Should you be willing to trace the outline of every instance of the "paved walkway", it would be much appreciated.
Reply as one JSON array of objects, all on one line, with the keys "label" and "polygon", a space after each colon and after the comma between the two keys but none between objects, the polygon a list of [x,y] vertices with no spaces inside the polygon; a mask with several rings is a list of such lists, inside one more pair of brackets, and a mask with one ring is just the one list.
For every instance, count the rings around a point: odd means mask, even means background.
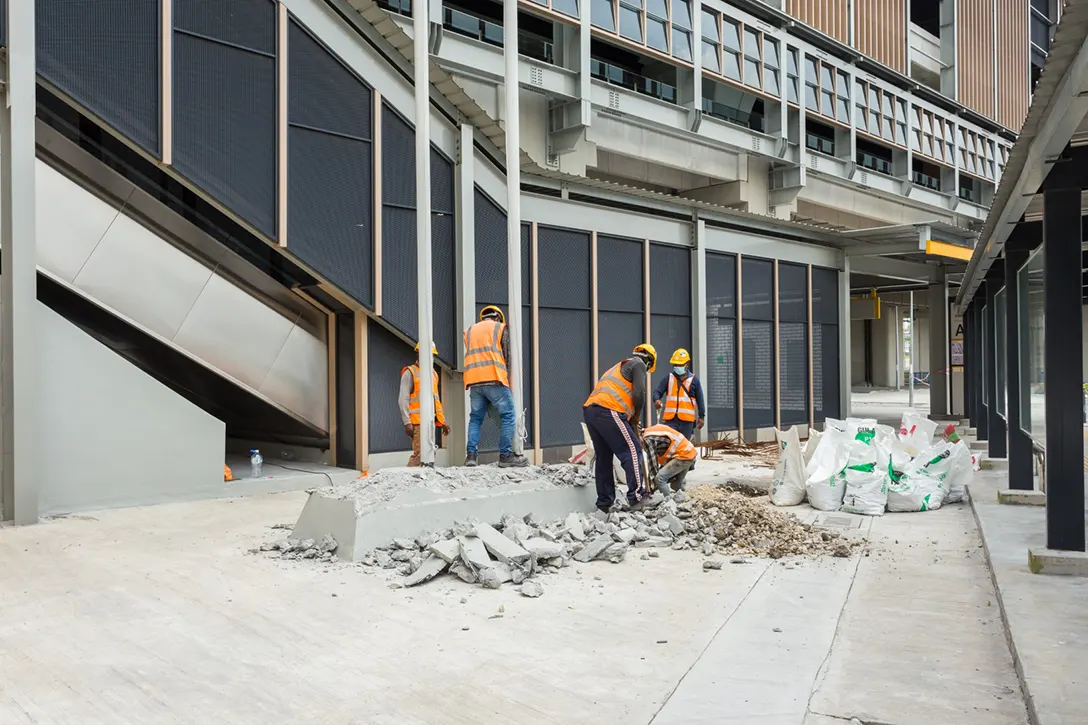
[{"label": "paved walkway", "polygon": [[[281,562],[244,554],[245,549],[272,538],[271,524],[294,521],[305,497],[291,493],[234,501],[214,501],[107,512],[0,532],[0,724],[222,723],[264,725],[270,722],[388,725],[586,725],[741,723],[748,725],[843,725],[850,717],[892,725],[1024,725],[1026,718],[971,514],[963,505],[923,514],[901,514],[863,521],[875,546],[871,556],[817,561],[756,561],[705,574],[698,554],[665,550],[658,559],[579,565],[542,579],[544,597],[525,600],[512,587],[487,591],[444,578],[413,590],[390,590],[383,579],[352,566]],[[714,462],[700,462],[700,475],[714,477]]]}]

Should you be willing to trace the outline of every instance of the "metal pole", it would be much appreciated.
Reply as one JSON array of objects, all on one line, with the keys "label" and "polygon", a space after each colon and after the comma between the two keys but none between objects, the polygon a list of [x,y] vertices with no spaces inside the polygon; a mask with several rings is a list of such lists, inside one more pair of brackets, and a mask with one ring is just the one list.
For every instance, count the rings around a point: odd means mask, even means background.
[{"label": "metal pole", "polygon": [[7,42],[6,89],[0,108],[0,302],[2,309],[0,332],[2,427],[2,518],[22,525],[38,521],[39,473],[36,460],[38,431],[37,330],[35,195],[35,111],[36,105],[35,2],[7,2]]},{"label": "metal pole", "polygon": [[420,452],[422,466],[433,466],[435,461],[435,440],[433,386],[433,355],[431,229],[430,160],[429,43],[429,2],[423,1],[414,3],[414,61],[416,188],[417,260],[418,328],[420,383]]},{"label": "metal pole", "polygon": [[504,5],[505,112],[508,243],[508,306],[507,320],[510,331],[510,344],[508,370],[514,405],[518,418],[512,452],[520,455],[523,451],[522,432],[525,428],[523,400],[523,381],[522,278],[520,187],[520,123],[519,90],[518,15],[518,3],[513,0],[505,0]]},{"label": "metal pole", "polygon": [[910,340],[909,366],[908,371],[909,378],[908,385],[908,406],[914,408],[914,379],[916,342],[913,296],[913,289],[909,294],[909,318]]},{"label": "metal pole", "polygon": [[902,390],[902,360],[903,356],[902,347],[902,324],[900,307],[897,304],[894,308],[895,342],[895,348],[896,362],[895,366],[896,388],[897,393]]}]

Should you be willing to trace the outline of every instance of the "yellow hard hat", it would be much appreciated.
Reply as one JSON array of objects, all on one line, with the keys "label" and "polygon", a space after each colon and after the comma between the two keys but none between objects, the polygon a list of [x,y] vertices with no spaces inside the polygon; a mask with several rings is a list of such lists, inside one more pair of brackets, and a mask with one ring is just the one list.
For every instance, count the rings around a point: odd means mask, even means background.
[{"label": "yellow hard hat", "polygon": [[[438,355],[437,346],[432,342],[432,355]],[[420,350],[420,343],[416,343],[414,350],[418,353]]]},{"label": "yellow hard hat", "polygon": [[657,355],[655,347],[649,343],[644,343],[636,346],[633,350],[634,353],[642,352],[648,354],[651,359],[650,363],[648,366],[648,371],[652,373],[656,369]]},{"label": "yellow hard hat", "polygon": [[675,365],[687,365],[691,359],[689,352],[685,349],[679,347],[673,354],[670,360],[670,364]]},{"label": "yellow hard hat", "polygon": [[479,316],[479,319],[482,321],[487,313],[492,312],[498,315],[500,322],[505,323],[505,316],[501,309],[493,305],[488,305],[481,309]]}]

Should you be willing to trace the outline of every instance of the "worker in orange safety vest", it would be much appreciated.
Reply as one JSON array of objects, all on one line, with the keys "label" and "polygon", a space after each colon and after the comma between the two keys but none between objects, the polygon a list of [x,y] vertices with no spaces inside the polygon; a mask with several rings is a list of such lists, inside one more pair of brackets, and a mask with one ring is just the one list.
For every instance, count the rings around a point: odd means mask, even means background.
[{"label": "worker in orange safety vest", "polygon": [[490,407],[496,411],[500,420],[499,467],[523,467],[529,464],[524,456],[514,453],[513,446],[517,417],[510,382],[510,374],[507,361],[510,342],[510,333],[501,310],[490,304],[481,310],[479,320],[464,333],[464,383],[470,394],[470,410],[467,436],[465,465],[470,467],[478,465],[478,447],[482,425]]},{"label": "worker in orange safety vest", "polygon": [[[417,467],[421,466],[420,373],[418,355],[420,347],[418,343],[415,347],[417,359],[415,364],[402,368],[398,402],[405,433],[412,438],[412,453],[408,462],[408,467]],[[439,372],[436,366],[435,372],[432,378],[436,427],[441,429],[442,433],[448,435],[451,430],[447,423],[440,397],[438,384]],[[432,344],[432,354],[438,356],[437,347]]]},{"label": "worker in orange safety vest", "polygon": [[697,457],[696,448],[684,435],[668,425],[658,424],[643,430],[643,443],[653,455],[658,468],[655,479],[657,489],[667,501],[672,495],[674,486],[677,492],[677,500],[681,502],[686,499],[686,477]]}]

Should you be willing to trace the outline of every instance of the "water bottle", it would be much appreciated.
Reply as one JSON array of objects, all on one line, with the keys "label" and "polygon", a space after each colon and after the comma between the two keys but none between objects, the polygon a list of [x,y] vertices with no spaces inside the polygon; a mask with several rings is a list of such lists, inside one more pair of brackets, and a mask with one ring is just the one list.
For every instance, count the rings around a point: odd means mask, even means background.
[{"label": "water bottle", "polygon": [[254,449],[250,451],[251,455],[250,461],[251,471],[251,478],[255,479],[263,477],[262,476],[263,459],[258,450]]}]

